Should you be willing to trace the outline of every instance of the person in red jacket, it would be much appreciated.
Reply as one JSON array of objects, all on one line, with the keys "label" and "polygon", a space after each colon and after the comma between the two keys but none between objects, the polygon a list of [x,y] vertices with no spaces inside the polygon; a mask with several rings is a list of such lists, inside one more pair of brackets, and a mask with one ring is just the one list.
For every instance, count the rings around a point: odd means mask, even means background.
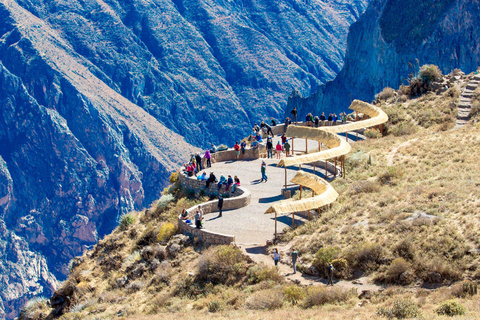
[{"label": "person in red jacket", "polygon": [[236,152],[236,160],[240,159],[239,158],[240,152],[240,146],[238,142],[239,141],[237,141],[234,146],[234,148]]},{"label": "person in red jacket", "polygon": [[278,141],[276,147],[277,160],[278,159],[280,159],[280,155],[282,150],[282,144],[281,146],[280,141]]}]

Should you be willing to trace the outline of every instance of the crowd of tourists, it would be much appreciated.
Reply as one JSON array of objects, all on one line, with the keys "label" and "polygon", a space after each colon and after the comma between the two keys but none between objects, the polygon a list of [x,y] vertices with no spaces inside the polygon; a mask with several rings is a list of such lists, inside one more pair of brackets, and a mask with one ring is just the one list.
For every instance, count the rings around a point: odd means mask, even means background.
[{"label": "crowd of tourists", "polygon": [[[305,118],[305,122],[307,126],[313,127],[328,126],[332,126],[337,125],[339,121],[343,124],[346,124],[347,119],[347,115],[345,112],[341,112],[338,117],[335,113],[330,113],[327,117],[324,112],[319,116],[313,116],[312,113],[308,113]],[[293,118],[293,122],[297,123],[297,111],[295,107],[291,112]],[[291,120],[288,117],[287,120]]]}]

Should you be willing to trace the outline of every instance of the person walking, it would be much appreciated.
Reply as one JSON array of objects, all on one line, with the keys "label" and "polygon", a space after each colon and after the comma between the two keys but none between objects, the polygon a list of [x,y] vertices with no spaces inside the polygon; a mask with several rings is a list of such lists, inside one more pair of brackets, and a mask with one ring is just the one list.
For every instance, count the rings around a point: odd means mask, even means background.
[{"label": "person walking", "polygon": [[267,153],[267,158],[273,158],[273,146],[271,138],[268,138],[267,141],[266,145]]},{"label": "person walking", "polygon": [[199,173],[202,169],[203,171],[202,163],[202,159],[199,153],[196,153],[195,158],[198,170]]},{"label": "person walking", "polygon": [[273,255],[275,265],[278,269],[278,263],[280,259],[280,255],[277,248],[275,248],[275,251]]},{"label": "person walking", "polygon": [[293,248],[292,247],[291,260],[292,258],[293,273],[296,274],[296,264],[298,256],[298,255],[297,251]]},{"label": "person walking", "polygon": [[332,264],[330,264],[327,270],[328,281],[327,285],[332,285],[333,287],[333,274],[335,270],[335,269]]},{"label": "person walking", "polygon": [[262,161],[261,169],[262,177],[261,181],[262,183],[265,179],[265,182],[267,182],[267,178],[268,179],[266,175],[266,165],[264,161]]},{"label": "person walking", "polygon": [[276,151],[277,159],[280,159],[280,155],[282,150],[282,146],[280,142],[281,141],[278,141],[276,147]]},{"label": "person walking", "polygon": [[223,204],[224,200],[221,194],[219,196],[217,207],[218,205],[219,213],[219,217],[222,217],[222,212]]}]

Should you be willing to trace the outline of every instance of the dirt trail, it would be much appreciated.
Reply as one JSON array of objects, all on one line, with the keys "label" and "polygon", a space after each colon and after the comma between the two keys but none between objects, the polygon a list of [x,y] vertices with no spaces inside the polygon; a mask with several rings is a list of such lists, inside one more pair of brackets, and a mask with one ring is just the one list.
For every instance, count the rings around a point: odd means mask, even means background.
[{"label": "dirt trail", "polygon": [[[289,254],[290,250],[290,247],[284,246],[277,246],[281,255],[281,259],[278,265],[279,274],[283,276],[288,281],[307,286],[314,285],[327,285],[327,279],[319,277],[306,275],[298,271],[294,275]],[[383,290],[383,286],[376,285],[367,283],[369,280],[366,276],[352,281],[349,281],[334,279],[334,285],[349,289],[354,287],[359,295],[363,290],[368,290],[373,292]],[[272,254],[267,254],[267,246],[241,246],[242,250],[257,263],[262,263],[268,266],[273,266],[274,263]]]},{"label": "dirt trail", "polygon": [[392,166],[393,164],[394,158],[398,150],[403,147],[410,145],[413,142],[419,140],[416,138],[407,141],[394,148],[389,154],[387,158],[388,166]]}]

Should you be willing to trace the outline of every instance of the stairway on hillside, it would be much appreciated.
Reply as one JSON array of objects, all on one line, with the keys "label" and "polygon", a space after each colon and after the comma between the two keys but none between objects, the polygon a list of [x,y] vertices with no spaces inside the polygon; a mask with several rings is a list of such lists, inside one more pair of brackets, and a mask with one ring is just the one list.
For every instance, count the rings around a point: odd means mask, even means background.
[{"label": "stairway on hillside", "polygon": [[475,89],[477,88],[480,82],[480,74],[476,74],[473,79],[469,81],[465,89],[460,96],[459,100],[458,111],[457,115],[456,128],[463,126],[469,121],[472,104],[472,100]]}]

